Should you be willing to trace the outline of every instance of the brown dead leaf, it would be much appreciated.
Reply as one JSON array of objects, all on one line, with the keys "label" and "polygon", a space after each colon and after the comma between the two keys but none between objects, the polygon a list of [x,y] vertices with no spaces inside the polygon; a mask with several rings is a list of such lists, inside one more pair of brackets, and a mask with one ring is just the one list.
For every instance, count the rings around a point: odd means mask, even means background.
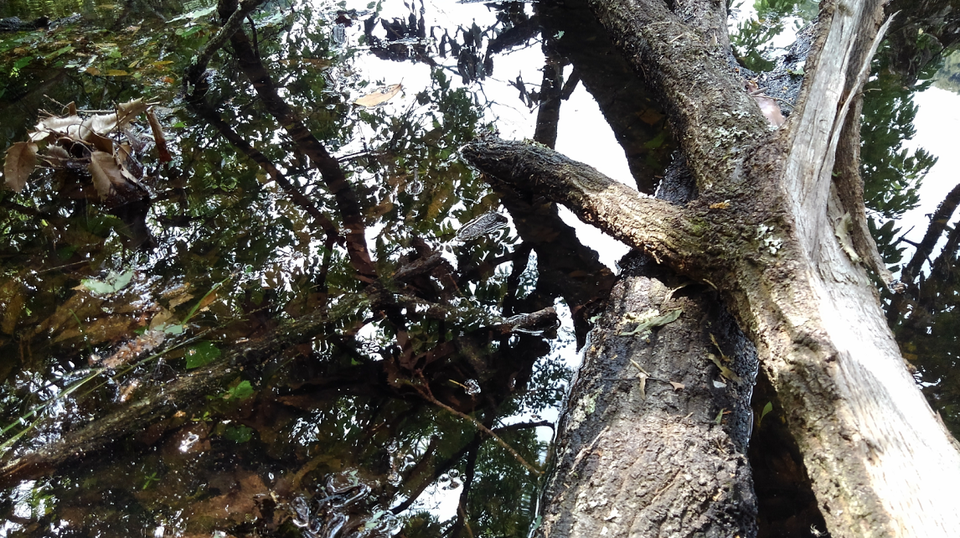
[{"label": "brown dead leaf", "polygon": [[685,388],[685,384],[677,382],[669,381],[675,391],[677,391],[681,390]]},{"label": "brown dead leaf", "polygon": [[164,163],[172,161],[172,157],[168,151],[165,138],[161,126],[152,109],[147,109],[146,114],[155,142],[160,162]]},{"label": "brown dead leaf", "polygon": [[85,119],[80,129],[80,138],[83,140],[88,140],[92,133],[103,135],[107,135],[113,131],[118,127],[117,114],[98,114]]},{"label": "brown dead leaf", "polygon": [[122,173],[114,158],[111,154],[100,151],[94,151],[91,155],[91,160],[88,169],[91,174],[95,188],[102,199],[106,198],[116,190],[116,186],[126,183]]},{"label": "brown dead leaf", "polygon": [[38,141],[46,139],[52,134],[56,135],[66,135],[75,138],[79,138],[79,127],[83,122],[82,118],[76,115],[72,115],[63,117],[53,116],[46,118],[41,121],[34,127],[35,131],[30,133],[30,141]]},{"label": "brown dead leaf", "polygon": [[213,521],[220,526],[232,526],[261,518],[260,507],[256,500],[261,497],[268,497],[270,491],[256,472],[252,471],[241,470],[230,474],[223,473],[214,478],[210,485],[212,489],[223,493],[191,504],[188,510],[189,518],[193,520]]},{"label": "brown dead leaf", "polygon": [[16,192],[22,191],[30,175],[36,167],[38,146],[31,142],[15,142],[6,152],[6,158],[4,168],[5,184]]},{"label": "brown dead leaf", "polygon": [[402,84],[397,84],[385,87],[382,91],[376,91],[358,99],[354,102],[355,104],[369,108],[374,107],[387,101],[399,93],[402,88]]},{"label": "brown dead leaf", "polygon": [[118,127],[123,128],[133,120],[137,116],[147,110],[148,105],[140,99],[136,99],[117,106]]},{"label": "brown dead leaf", "polygon": [[73,159],[67,150],[58,145],[48,145],[41,157],[48,165],[54,168],[64,168],[68,162]]},{"label": "brown dead leaf", "polygon": [[211,304],[217,299],[217,295],[216,291],[212,291],[202,298],[198,306],[198,310],[203,311]]},{"label": "brown dead leaf", "polygon": [[85,140],[90,143],[98,150],[111,154],[114,152],[114,145],[113,140],[100,134],[91,131],[85,136]]},{"label": "brown dead leaf", "polygon": [[119,169],[122,176],[126,179],[131,183],[135,184],[139,184],[138,178],[132,173],[128,169],[126,165],[121,163],[117,163]]}]

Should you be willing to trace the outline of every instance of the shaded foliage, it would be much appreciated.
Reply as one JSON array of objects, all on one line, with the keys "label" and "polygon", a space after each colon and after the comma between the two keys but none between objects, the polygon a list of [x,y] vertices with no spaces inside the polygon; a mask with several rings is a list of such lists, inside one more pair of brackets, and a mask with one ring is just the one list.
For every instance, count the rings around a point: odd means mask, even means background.
[{"label": "shaded foliage", "polygon": [[[512,226],[464,235],[457,232],[479,216],[503,211],[496,195],[456,158],[459,146],[476,136],[482,111],[474,97],[437,67],[429,85],[399,107],[360,108],[350,103],[379,83],[361,78],[353,64],[357,51],[341,40],[351,14],[279,2],[252,13],[244,29],[269,78],[283,88],[281,98],[315,140],[340,158],[323,165],[298,137],[273,121],[270,100],[241,81],[252,72],[237,43],[195,78],[187,77],[189,93],[201,86],[205,109],[182,108],[175,92],[195,53],[218,30],[213,11],[200,7],[157,29],[151,42],[124,38],[134,30],[92,32],[83,25],[69,31],[99,36],[85,49],[62,50],[65,63],[43,66],[71,76],[98,93],[78,97],[70,86],[54,97],[87,108],[106,108],[137,93],[161,102],[161,119],[176,160],[170,165],[148,162],[151,201],[146,221],[157,247],[139,252],[125,250],[117,221],[92,204],[65,201],[49,172],[42,172],[21,197],[4,191],[3,295],[3,354],[20,359],[4,371],[3,423],[7,425],[7,456],[24,454],[64,435],[97,427],[97,416],[122,416],[127,402],[162,398],[164,385],[191,371],[215,366],[252,338],[270,342],[276,327],[305,315],[320,315],[323,329],[309,343],[277,348],[270,360],[224,376],[220,390],[183,403],[180,411],[110,446],[110,460],[87,459],[76,472],[60,471],[6,497],[7,517],[25,536],[37,529],[13,514],[33,497],[52,492],[35,516],[89,532],[124,532],[160,526],[186,532],[255,532],[284,535],[318,533],[334,524],[371,533],[395,533],[402,517],[415,529],[526,529],[532,520],[536,483],[516,458],[536,464],[547,454],[534,429],[549,424],[539,420],[504,428],[504,422],[557,406],[569,369],[535,361],[552,350],[538,335],[555,327],[526,327],[522,302],[536,293],[536,272],[528,270],[529,248],[515,265],[520,239]],[[375,266],[360,273],[350,239],[343,198],[325,176],[333,165],[356,202]],[[445,524],[423,514],[420,503],[438,480],[450,487],[454,470],[460,472],[461,509]],[[83,53],[110,39],[118,63],[136,51],[146,68],[122,74],[110,64],[79,65]],[[362,497],[340,505],[323,499],[362,491]],[[459,34],[479,48],[482,34],[471,30]],[[109,271],[126,276],[128,285],[110,284]],[[527,501],[483,494],[498,489]],[[96,498],[98,507],[81,514],[75,510]]]}]

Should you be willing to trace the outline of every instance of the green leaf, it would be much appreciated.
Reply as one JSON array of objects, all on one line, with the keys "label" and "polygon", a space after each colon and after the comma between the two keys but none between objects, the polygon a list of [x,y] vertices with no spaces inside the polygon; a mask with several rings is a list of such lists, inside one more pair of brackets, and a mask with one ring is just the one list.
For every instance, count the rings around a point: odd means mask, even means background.
[{"label": "green leaf", "polygon": [[175,324],[171,325],[164,325],[162,328],[163,332],[167,334],[176,335],[183,334],[185,330],[184,326],[180,324]]},{"label": "green leaf", "polygon": [[243,425],[236,426],[228,426],[223,433],[223,437],[237,443],[244,443],[250,441],[253,435],[253,429]]},{"label": "green leaf", "polygon": [[758,422],[758,429],[762,422],[763,418],[769,413],[773,410],[772,402],[767,402],[763,408],[760,415]]},{"label": "green leaf", "polygon": [[122,274],[118,274],[111,271],[105,279],[101,281],[93,279],[85,279],[81,280],[81,286],[86,289],[94,293],[101,294],[110,294],[120,290],[127,286],[132,279],[135,271],[131,270]]},{"label": "green leaf", "polygon": [[50,59],[55,58],[61,55],[73,51],[73,45],[69,44],[45,56],[45,59]]},{"label": "green leaf", "polygon": [[174,32],[181,37],[188,37],[199,32],[203,30],[203,26],[193,26],[185,29],[179,29]]},{"label": "green leaf", "polygon": [[214,14],[216,10],[216,4],[211,6],[202,8],[192,11],[171,19],[167,21],[168,23],[183,20],[194,20]]},{"label": "green leaf", "polygon": [[243,400],[252,396],[255,392],[250,382],[245,380],[241,382],[237,385],[229,389],[224,396],[224,399],[228,399]]},{"label": "green leaf", "polygon": [[213,361],[221,355],[220,350],[212,343],[208,341],[202,341],[197,345],[187,350],[186,357],[186,368],[191,369],[206,365]]}]

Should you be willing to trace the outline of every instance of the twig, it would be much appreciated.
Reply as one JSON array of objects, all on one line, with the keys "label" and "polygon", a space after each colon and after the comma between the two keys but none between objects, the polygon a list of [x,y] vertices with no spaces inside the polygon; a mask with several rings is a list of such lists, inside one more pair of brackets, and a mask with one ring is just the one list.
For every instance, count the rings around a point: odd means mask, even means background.
[{"label": "twig", "polygon": [[425,399],[443,409],[474,424],[480,430],[487,434],[506,450],[523,466],[531,473],[538,476],[542,475],[542,471],[530,464],[514,449],[495,433],[476,419],[445,404],[436,399],[430,391],[425,379],[421,376],[421,380],[425,383],[417,387],[417,390]]}]

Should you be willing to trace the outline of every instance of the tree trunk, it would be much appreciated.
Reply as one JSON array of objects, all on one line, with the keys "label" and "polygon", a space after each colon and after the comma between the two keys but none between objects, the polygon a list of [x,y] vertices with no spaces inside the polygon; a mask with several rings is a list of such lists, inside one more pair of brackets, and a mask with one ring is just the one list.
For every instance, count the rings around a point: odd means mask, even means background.
[{"label": "tree trunk", "polygon": [[[745,453],[752,426],[750,400],[756,368],[756,352],[708,288],[675,276],[636,255],[612,293],[608,310],[598,323],[585,350],[584,363],[573,386],[556,445],[556,466],[545,492],[546,507],[541,531],[543,536],[751,536],[756,534],[757,503]],[[711,361],[711,356],[729,369],[725,378]]]},{"label": "tree trunk", "polygon": [[[757,349],[761,366],[776,392],[788,427],[800,450],[827,527],[833,536],[952,536],[960,526],[956,495],[949,494],[960,480],[960,456],[909,375],[883,315],[868,269],[888,284],[890,279],[866,230],[857,160],[860,89],[875,48],[881,2],[824,3],[799,102],[786,124],[773,131],[726,62],[723,3],[700,2],[675,3],[672,11],[657,0],[593,2],[596,13],[622,52],[659,96],[696,182],[699,198],[682,207],[642,196],[588,168],[540,147],[485,139],[464,148],[464,155],[495,181],[537,191],[569,206],[574,212],[679,273],[715,288]],[[654,435],[681,422],[686,413],[677,408],[673,420],[648,431]],[[624,487],[639,491],[644,479],[636,472]],[[593,480],[604,482],[608,471],[591,464],[582,472],[602,472]],[[565,422],[578,424],[576,398]],[[605,346],[601,360],[614,362],[616,351]],[[590,416],[608,426],[606,415],[595,413]],[[635,531],[628,525],[619,529],[622,536]],[[645,415],[636,421],[656,420]]]}]

